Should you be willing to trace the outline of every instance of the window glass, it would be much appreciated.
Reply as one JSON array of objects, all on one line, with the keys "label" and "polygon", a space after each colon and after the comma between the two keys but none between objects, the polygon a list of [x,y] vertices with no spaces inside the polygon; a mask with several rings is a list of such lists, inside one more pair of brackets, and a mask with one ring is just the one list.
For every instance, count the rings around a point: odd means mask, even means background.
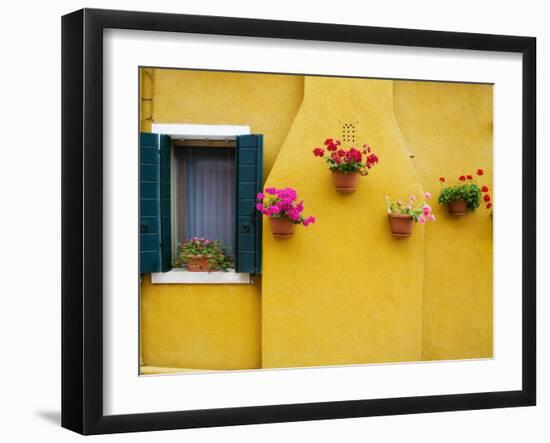
[{"label": "window glass", "polygon": [[176,186],[175,227],[177,244],[194,237],[202,237],[212,240],[221,240],[230,248],[230,254],[234,255],[235,239],[235,185],[235,148],[197,147],[176,147],[175,152],[175,182]]}]

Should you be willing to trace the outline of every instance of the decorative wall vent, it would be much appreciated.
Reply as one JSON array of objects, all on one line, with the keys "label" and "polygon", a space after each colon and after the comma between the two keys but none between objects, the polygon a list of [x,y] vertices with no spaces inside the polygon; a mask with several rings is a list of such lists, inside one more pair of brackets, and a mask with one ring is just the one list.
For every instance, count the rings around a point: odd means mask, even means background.
[{"label": "decorative wall vent", "polygon": [[345,122],[342,127],[342,141],[345,143],[349,143],[354,144],[356,139],[356,128],[357,122]]}]

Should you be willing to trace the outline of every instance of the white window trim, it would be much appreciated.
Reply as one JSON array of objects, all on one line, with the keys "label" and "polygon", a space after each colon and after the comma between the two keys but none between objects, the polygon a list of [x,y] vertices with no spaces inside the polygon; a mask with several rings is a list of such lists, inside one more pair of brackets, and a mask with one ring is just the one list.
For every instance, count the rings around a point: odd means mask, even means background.
[{"label": "white window trim", "polygon": [[170,135],[172,139],[209,139],[214,140],[233,139],[237,136],[250,134],[250,126],[228,125],[213,125],[191,124],[152,124],[152,132],[160,134]]},{"label": "white window trim", "polygon": [[185,269],[178,268],[165,272],[152,273],[152,283],[155,284],[248,284],[252,283],[251,277],[249,273],[238,273],[233,270],[229,270],[228,272],[219,271],[211,272],[190,272]]},{"label": "white window trim", "polygon": [[[170,135],[173,140],[191,139],[230,140],[234,140],[237,135],[250,135],[250,126],[226,125],[178,124],[154,124],[152,126],[152,132],[159,134]],[[159,272],[151,274],[151,280],[153,284],[249,284],[253,282],[249,273],[238,273],[233,270],[226,272],[190,272],[184,269],[173,269],[167,272]]]}]

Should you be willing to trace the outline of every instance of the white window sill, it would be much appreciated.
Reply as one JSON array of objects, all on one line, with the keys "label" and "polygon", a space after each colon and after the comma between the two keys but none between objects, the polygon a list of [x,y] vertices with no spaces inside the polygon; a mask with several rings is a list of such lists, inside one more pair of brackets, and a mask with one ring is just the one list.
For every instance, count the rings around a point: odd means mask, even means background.
[{"label": "white window sill", "polygon": [[151,273],[151,280],[153,284],[251,284],[250,273],[238,273],[232,270],[225,272],[221,271],[209,272],[190,272],[185,269],[173,269],[167,272]]}]

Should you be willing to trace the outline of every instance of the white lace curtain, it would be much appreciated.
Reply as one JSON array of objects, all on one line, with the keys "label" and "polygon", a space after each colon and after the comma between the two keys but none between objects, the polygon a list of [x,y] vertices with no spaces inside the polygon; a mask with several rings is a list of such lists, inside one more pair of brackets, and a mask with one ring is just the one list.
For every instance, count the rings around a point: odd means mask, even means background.
[{"label": "white lace curtain", "polygon": [[183,180],[183,194],[177,197],[183,199],[183,239],[189,239],[193,237],[202,237],[212,240],[223,240],[226,245],[230,247],[231,254],[234,253],[236,227],[235,188],[236,184],[235,169],[234,148],[197,148],[189,147],[178,150],[177,156],[178,160],[183,162],[183,168],[178,168],[184,175],[177,180]]}]

